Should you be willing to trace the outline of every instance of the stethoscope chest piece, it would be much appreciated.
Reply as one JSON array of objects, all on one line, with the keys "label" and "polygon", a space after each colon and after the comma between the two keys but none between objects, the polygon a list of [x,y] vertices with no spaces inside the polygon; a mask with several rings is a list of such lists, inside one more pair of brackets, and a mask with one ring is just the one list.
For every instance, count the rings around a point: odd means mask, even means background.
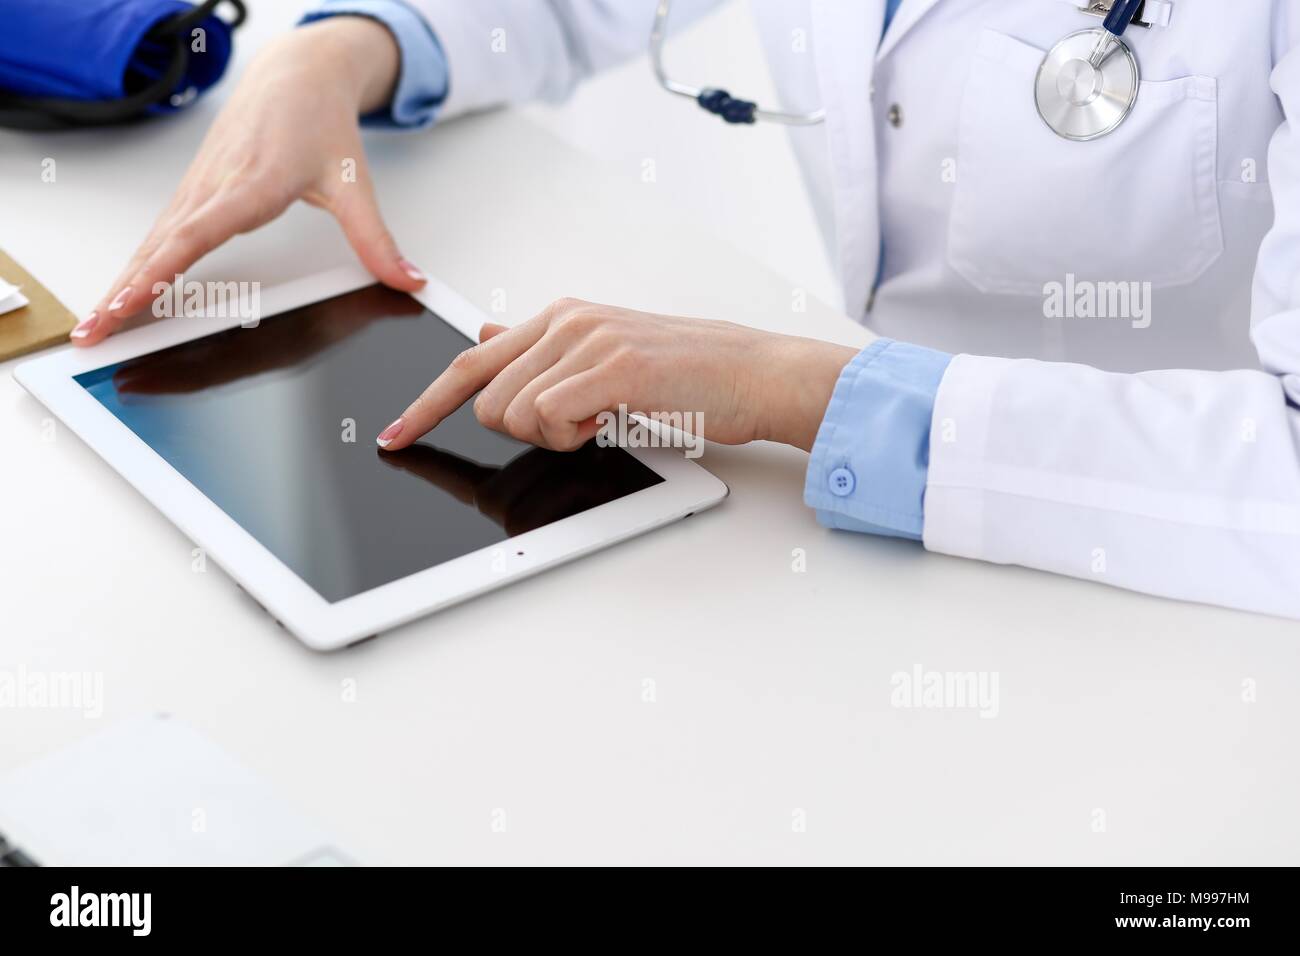
[{"label": "stethoscope chest piece", "polygon": [[1054,132],[1068,140],[1087,141],[1109,134],[1122,123],[1134,106],[1139,88],[1139,70],[1133,54],[1124,42],[1099,29],[1090,29],[1067,35],[1051,49],[1040,66],[1035,83],[1035,96],[1038,113]]}]

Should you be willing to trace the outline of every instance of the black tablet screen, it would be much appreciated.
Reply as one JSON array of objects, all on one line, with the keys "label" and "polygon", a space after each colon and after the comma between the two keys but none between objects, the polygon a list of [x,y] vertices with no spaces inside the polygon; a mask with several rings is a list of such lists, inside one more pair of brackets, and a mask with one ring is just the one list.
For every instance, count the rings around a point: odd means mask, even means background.
[{"label": "black tablet screen", "polygon": [[471,342],[407,294],[373,286],[265,319],[254,328],[235,328],[77,376],[76,380],[157,453],[327,600],[337,601],[659,483],[664,479],[622,450],[589,445],[574,453],[555,453],[531,447],[481,427],[468,403],[415,445],[399,453],[381,453],[373,439]]}]

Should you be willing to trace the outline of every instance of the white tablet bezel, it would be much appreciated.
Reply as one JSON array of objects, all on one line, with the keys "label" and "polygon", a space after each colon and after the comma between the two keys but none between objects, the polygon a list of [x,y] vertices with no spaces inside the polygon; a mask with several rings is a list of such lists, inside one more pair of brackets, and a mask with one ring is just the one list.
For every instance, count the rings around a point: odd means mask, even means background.
[{"label": "white tablet bezel", "polygon": [[[652,487],[339,601],[328,602],[162,458],[74,379],[77,375],[242,324],[240,318],[201,316],[153,323],[113,337],[92,349],[67,348],[16,367],[13,377],[131,483],[294,635],[314,649],[331,651],[487,591],[712,506],[727,496],[727,486],[677,450],[668,448],[631,448],[627,451],[665,479]],[[375,280],[359,266],[345,266],[261,291],[261,314],[265,318],[373,284]],[[413,297],[474,342],[486,318],[477,308],[435,279]]]}]

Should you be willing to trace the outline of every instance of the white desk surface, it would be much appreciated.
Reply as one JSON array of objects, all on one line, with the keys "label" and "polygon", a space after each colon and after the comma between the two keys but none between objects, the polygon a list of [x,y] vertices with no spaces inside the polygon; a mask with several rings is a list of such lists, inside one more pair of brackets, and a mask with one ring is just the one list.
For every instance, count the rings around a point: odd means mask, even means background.
[{"label": "white desk surface", "polygon": [[[781,446],[709,447],[701,461],[732,487],[722,507],[330,656],[303,649],[217,569],[193,573],[189,542],[66,429],[46,441],[47,412],[11,380],[12,362],[0,368],[0,669],[103,672],[106,721],[165,709],[197,726],[334,833],[345,850],[366,863],[1296,863],[1300,844],[1300,783],[1294,743],[1300,722],[1300,624],[1149,598],[1090,583],[928,554],[914,544],[823,530],[800,500],[806,456]],[[458,121],[427,136],[373,135],[368,145],[386,215],[405,252],[486,310],[502,288],[512,322],[565,293],[639,308],[728,319],[856,344],[866,332],[816,301],[795,313],[790,286],[664,205],[636,170],[605,170],[511,112]],[[187,116],[116,132],[0,137],[0,244],[80,314],[97,302],[178,181],[227,85]],[[278,282],[347,261],[350,252],[326,215],[300,206],[282,220],[211,255],[190,276]],[[998,672],[1000,713],[892,708],[890,676],[919,664],[927,670]],[[0,773],[97,729],[99,723],[67,710],[0,709]],[[57,183],[41,183],[43,158],[57,160]],[[793,549],[805,549],[807,572],[791,571]],[[356,702],[343,702],[343,682],[355,681]],[[1246,680],[1255,681],[1256,702],[1242,700]]]}]

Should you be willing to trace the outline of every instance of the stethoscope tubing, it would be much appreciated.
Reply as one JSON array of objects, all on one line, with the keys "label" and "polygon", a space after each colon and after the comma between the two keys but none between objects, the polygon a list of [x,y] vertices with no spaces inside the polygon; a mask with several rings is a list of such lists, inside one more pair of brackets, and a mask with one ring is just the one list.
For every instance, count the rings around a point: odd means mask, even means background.
[{"label": "stethoscope tubing", "polygon": [[[677,81],[668,75],[663,62],[663,50],[672,0],[658,0],[650,40],[649,51],[653,71],[659,85],[671,94],[692,99],[703,108],[734,124],[751,124],[758,120],[793,126],[813,126],[825,121],[825,109],[808,112],[794,112],[762,108],[755,102],[732,97],[726,90],[707,87],[699,87]],[[1102,30],[1096,30],[1097,42],[1091,57],[1084,57],[1095,68],[1100,68],[1105,60],[1120,47],[1124,48],[1127,61],[1132,67],[1134,92],[1137,86],[1138,70],[1136,61],[1120,39],[1134,20],[1144,0],[1116,0],[1104,18]],[[1114,125],[1083,136],[1074,135],[1055,127],[1047,118],[1039,102],[1039,112],[1057,134],[1069,139],[1092,139],[1112,132],[1127,116],[1127,108]],[[1075,35],[1072,34],[1051,50],[1044,60],[1044,65],[1062,44]]]},{"label": "stethoscope tubing", "polygon": [[[755,119],[792,126],[810,126],[822,123],[825,118],[825,109],[803,113],[765,109],[750,101],[733,99],[725,91],[714,88],[692,86],[675,80],[668,76],[663,63],[663,48],[667,33],[667,23],[671,7],[671,0],[659,0],[650,39],[650,58],[655,76],[661,87],[670,93],[692,99],[704,108],[716,113],[731,123],[752,123]],[[738,112],[738,118],[732,118],[713,106],[710,101],[722,97],[728,104],[743,107]]]}]

